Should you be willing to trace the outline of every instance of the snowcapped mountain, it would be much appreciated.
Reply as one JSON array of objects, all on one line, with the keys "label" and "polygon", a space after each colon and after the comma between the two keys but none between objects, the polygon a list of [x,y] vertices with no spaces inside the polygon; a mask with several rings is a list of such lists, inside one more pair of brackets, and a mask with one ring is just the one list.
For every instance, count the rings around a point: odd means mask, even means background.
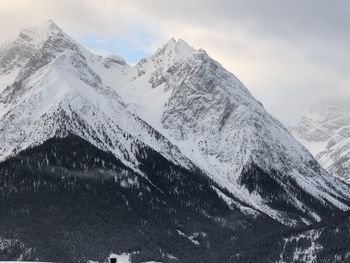
[{"label": "snowcapped mountain", "polygon": [[[306,149],[289,132],[281,123],[268,113],[240,81],[202,50],[195,49],[182,40],[171,39],[151,56],[130,67],[118,54],[107,57],[95,55],[77,43],[53,22],[49,21],[42,26],[22,30],[17,38],[1,46],[0,53],[0,207],[0,260],[20,259],[50,261],[81,262],[96,259],[103,261],[110,251],[131,253],[134,262],[227,262],[233,259],[242,262],[256,262],[263,254],[265,262],[291,257],[284,249],[289,244],[284,237],[286,232],[310,225],[348,210],[350,205],[350,187],[327,173]],[[296,130],[312,141],[327,143],[330,149],[346,135],[347,114],[341,115],[330,110],[326,122],[318,117],[306,118],[305,125]],[[277,251],[269,254],[270,248],[265,244],[273,244]],[[334,138],[328,136],[332,130],[337,131]]]},{"label": "snowcapped mountain", "polygon": [[[167,136],[185,155],[210,176],[213,180],[233,194],[240,200],[282,222],[293,222],[293,216],[288,215],[288,210],[297,210],[308,215],[303,220],[318,220],[318,214],[311,203],[327,203],[346,210],[342,203],[338,201],[349,196],[348,189],[321,169],[310,153],[292,137],[284,126],[269,114],[259,102],[255,100],[243,84],[232,74],[211,58],[202,50],[195,50],[182,40],[176,41],[172,38],[152,56],[139,62],[136,66],[131,68],[124,77],[109,85],[115,87],[127,105],[146,121]],[[313,201],[308,204],[297,193],[306,192]],[[286,212],[275,208],[282,198]]]},{"label": "snowcapped mountain", "polygon": [[3,75],[19,72],[12,82],[5,87],[0,95],[2,106],[0,114],[0,129],[2,137],[0,144],[0,159],[4,159],[28,147],[40,144],[50,138],[57,136],[63,137],[69,133],[79,135],[101,149],[112,152],[129,166],[137,169],[137,161],[134,156],[140,146],[145,144],[160,152],[169,159],[186,167],[190,167],[190,162],[165,138],[139,118],[127,110],[116,91],[105,84],[97,72],[114,68],[122,74],[123,70],[129,66],[114,58],[104,58],[92,54],[76,43],[51,21],[41,27],[23,30],[17,39],[1,53],[15,49],[19,44],[32,53],[25,58],[14,56],[9,64],[21,67],[19,71],[14,67],[3,67]]},{"label": "snowcapped mountain", "polygon": [[285,127],[268,113],[239,80],[214,60],[203,50],[196,50],[183,41],[171,39],[151,57],[142,60],[131,68],[122,58],[115,56],[105,58],[91,53],[78,44],[50,20],[44,26],[22,30],[18,38],[4,46],[0,53],[2,83],[7,84],[1,88],[0,129],[2,139],[0,143],[0,158],[4,160],[29,147],[39,145],[51,138],[75,134],[102,150],[112,153],[127,166],[139,172],[141,164],[137,157],[141,149],[146,146],[156,151],[170,161],[187,169],[200,170],[215,182],[214,189],[232,206],[244,205],[286,224],[309,223],[337,210],[347,210],[350,196],[349,188],[324,171],[305,148],[291,136]]},{"label": "snowcapped mountain", "polygon": [[332,174],[348,182],[350,178],[350,106],[347,100],[343,98],[344,99],[338,99],[323,101],[312,107],[309,112],[305,114],[295,126],[290,129],[295,136],[309,149],[324,168]]}]

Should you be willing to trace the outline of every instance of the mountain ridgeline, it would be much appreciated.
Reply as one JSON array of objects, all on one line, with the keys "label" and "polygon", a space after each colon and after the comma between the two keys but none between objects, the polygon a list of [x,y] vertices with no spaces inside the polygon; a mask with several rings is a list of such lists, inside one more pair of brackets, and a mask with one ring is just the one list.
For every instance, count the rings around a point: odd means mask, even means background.
[{"label": "mountain ridgeline", "polygon": [[329,246],[329,239],[339,243],[345,234],[336,231],[337,225],[346,231],[350,204],[350,187],[324,170],[312,156],[288,131],[282,124],[267,112],[240,81],[202,50],[196,50],[184,41],[171,39],[153,55],[132,66],[116,55],[105,57],[93,54],[77,43],[51,20],[41,26],[22,30],[17,38],[0,47],[0,260],[24,260],[70,262],[105,261],[110,253],[130,253],[132,263],[153,261],[166,263],[181,262],[298,262],[317,260],[327,262],[347,259],[349,253],[343,244]]}]

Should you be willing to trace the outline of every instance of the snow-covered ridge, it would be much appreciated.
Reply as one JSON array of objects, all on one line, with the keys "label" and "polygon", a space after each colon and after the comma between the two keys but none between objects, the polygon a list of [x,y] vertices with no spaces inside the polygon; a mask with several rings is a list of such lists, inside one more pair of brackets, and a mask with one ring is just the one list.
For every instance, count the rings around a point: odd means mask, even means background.
[{"label": "snow-covered ridge", "polygon": [[[321,218],[316,203],[329,209],[349,209],[344,200],[350,200],[349,188],[323,170],[305,148],[289,134],[288,130],[265,110],[236,76],[226,70],[203,50],[197,50],[182,40],[171,39],[153,55],[131,67],[121,58],[115,56],[107,58],[95,55],[79,45],[50,20],[43,28],[24,30],[20,35],[21,45],[30,51],[24,56],[6,56],[12,47],[1,51],[0,62],[5,56],[11,65],[18,65],[11,69],[5,62],[0,78],[6,79],[7,87],[0,87],[0,132],[3,139],[0,143],[0,160],[28,147],[39,144],[52,137],[73,133],[82,137],[101,149],[111,152],[131,168],[137,170],[138,164],[137,156],[139,147],[147,146],[160,153],[170,161],[190,169],[195,165],[204,172],[217,184],[237,199],[251,207],[287,224],[292,224],[299,220],[309,222]],[[282,203],[291,210],[299,212],[301,216],[292,217],[289,212],[276,208],[275,203]],[[304,200],[304,194],[314,201],[309,203]],[[8,72],[12,74],[10,79],[5,77]]]}]

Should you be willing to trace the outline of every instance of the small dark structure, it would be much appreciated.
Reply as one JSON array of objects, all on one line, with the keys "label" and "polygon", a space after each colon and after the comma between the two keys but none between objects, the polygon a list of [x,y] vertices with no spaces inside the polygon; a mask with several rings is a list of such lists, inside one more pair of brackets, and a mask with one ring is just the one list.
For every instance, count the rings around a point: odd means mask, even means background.
[{"label": "small dark structure", "polygon": [[108,259],[108,263],[117,263],[117,256],[113,254],[111,255],[110,255]]}]

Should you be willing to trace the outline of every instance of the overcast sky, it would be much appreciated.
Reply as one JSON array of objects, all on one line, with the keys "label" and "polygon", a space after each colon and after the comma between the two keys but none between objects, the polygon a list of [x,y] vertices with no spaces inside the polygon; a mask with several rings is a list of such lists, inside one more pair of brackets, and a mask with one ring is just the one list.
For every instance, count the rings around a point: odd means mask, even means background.
[{"label": "overcast sky", "polygon": [[0,42],[16,36],[21,28],[40,24],[49,19],[53,20],[71,36],[96,53],[105,54],[115,53],[121,55],[131,64],[136,63],[141,58],[150,55],[170,37],[181,38],[196,48],[203,48],[215,59],[236,75],[265,106],[269,111],[287,125],[292,125],[315,101],[329,97],[350,95],[350,29],[350,0],[320,0],[316,1],[306,0],[182,0],[171,1],[165,0],[6,0],[0,0]]}]

